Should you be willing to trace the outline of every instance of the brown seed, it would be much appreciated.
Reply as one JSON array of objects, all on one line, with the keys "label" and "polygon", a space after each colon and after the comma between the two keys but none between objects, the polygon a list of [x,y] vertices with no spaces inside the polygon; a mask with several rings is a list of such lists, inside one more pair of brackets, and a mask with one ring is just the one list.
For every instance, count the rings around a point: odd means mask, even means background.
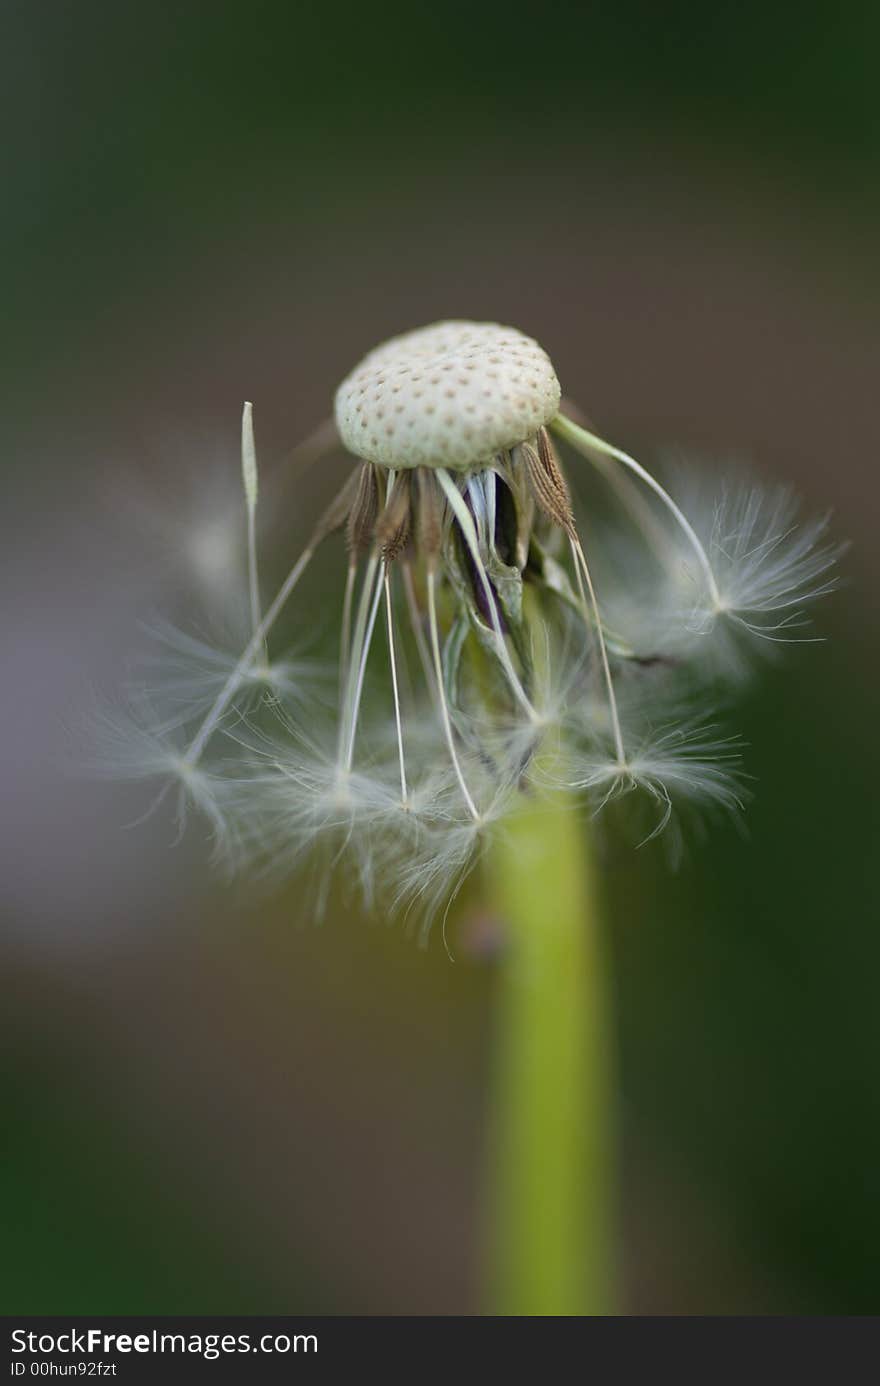
[{"label": "brown seed", "polygon": [[376,471],[372,464],[366,463],[359,470],[357,487],[347,520],[346,543],[349,552],[356,557],[366,554],[372,546],[374,530],[379,509],[379,493]]},{"label": "brown seed", "polygon": [[375,527],[375,541],[381,548],[383,557],[386,563],[394,561],[406,547],[410,537],[412,526],[412,502],[411,479],[409,475],[403,475],[396,480],[391,494]]},{"label": "brown seed", "polygon": [[538,451],[529,444],[522,444],[517,450],[525,469],[532,494],[537,505],[547,516],[570,536],[575,534],[575,526],[568,489],[545,430],[541,429],[538,438]]},{"label": "brown seed", "polygon": [[442,545],[443,529],[444,500],[436,478],[430,469],[420,468],[415,472],[414,480],[415,490],[415,506],[418,548],[430,566],[435,564]]}]

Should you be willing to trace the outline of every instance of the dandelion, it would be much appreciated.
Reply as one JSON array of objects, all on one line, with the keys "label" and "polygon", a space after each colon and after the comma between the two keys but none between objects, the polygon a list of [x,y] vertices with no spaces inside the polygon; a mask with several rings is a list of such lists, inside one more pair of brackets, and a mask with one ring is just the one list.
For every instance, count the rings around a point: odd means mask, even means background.
[{"label": "dandelion", "polygon": [[[706,734],[681,707],[745,666],[753,646],[802,638],[803,608],[832,588],[836,549],[824,540],[825,523],[798,528],[789,494],[725,488],[709,507],[702,496],[689,510],[632,456],[560,412],[561,389],[550,359],[536,342],[510,327],[458,321],[441,323],[393,339],[368,354],[340,385],[334,405],[338,439],[357,461],[265,611],[261,597],[257,547],[258,470],[251,404],[242,416],[243,543],[247,561],[250,638],[238,654],[161,622],[154,630],[159,644],[140,676],[154,718],[131,739],[124,769],[135,770],[131,748],[153,738],[135,773],[173,773],[182,800],[209,811],[216,840],[252,844],[250,855],[268,869],[296,866],[316,851],[336,867],[348,860],[367,900],[426,904],[430,915],[454,891],[521,795],[561,787],[589,813],[638,790],[660,810],[655,832],[669,825],[678,804],[737,810],[743,799],[732,742]],[[338,695],[327,697],[327,669],[306,657],[269,658],[275,624],[295,597],[316,550],[334,539],[347,557],[339,595]],[[566,469],[571,454],[592,465],[620,507],[625,526],[576,521]]]},{"label": "dandelion", "polygon": [[[162,622],[154,628],[158,648],[127,691],[134,717],[104,726],[105,764],[135,779],[159,779],[158,803],[174,788],[181,828],[189,807],[207,818],[218,855],[273,878],[309,865],[316,872],[318,911],[336,880],[371,904],[429,921],[445,911],[478,863],[488,897],[505,919],[510,960],[504,975],[493,1149],[492,1305],[504,1313],[606,1313],[611,1296],[611,1157],[604,974],[586,825],[615,805],[643,842],[662,833],[678,844],[677,809],[737,815],[745,798],[738,742],[716,726],[725,686],[741,679],[756,652],[805,637],[804,610],[833,587],[837,548],[827,541],[825,522],[799,527],[791,495],[726,485],[710,502],[686,485],[669,490],[643,463],[561,411],[561,389],[547,352],[520,331],[492,324],[451,320],[397,337],[367,354],[335,392],[335,433],[323,427],[303,447],[312,460],[335,440],[355,459],[346,480],[313,527],[277,593],[265,604],[257,548],[260,483],[251,404],[244,405],[241,440],[244,511],[235,547],[246,556],[248,634],[238,652]],[[327,543],[345,556],[338,585],[335,678],[298,643],[294,655],[278,656],[276,625],[288,610],[301,633],[314,627],[304,590],[313,557]],[[593,472],[606,497],[577,517],[568,477],[570,465]]]}]

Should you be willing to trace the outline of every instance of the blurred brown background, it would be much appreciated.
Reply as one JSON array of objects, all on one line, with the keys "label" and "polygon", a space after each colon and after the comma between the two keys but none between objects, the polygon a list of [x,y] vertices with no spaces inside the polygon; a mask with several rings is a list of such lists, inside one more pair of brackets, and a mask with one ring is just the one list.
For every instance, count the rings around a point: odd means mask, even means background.
[{"label": "blurred brown background", "polygon": [[[78,771],[78,713],[95,688],[118,687],[140,616],[175,577],[144,511],[203,514],[234,486],[240,401],[254,400],[261,458],[277,459],[327,414],[335,385],[363,351],[389,334],[444,316],[500,319],[533,334],[550,350],[565,388],[615,440],[649,460],[669,444],[695,456],[747,458],[763,475],[795,483],[812,511],[834,507],[834,534],[853,539],[844,588],[817,616],[828,645],[796,650],[749,694],[738,714],[757,782],[747,838],[722,830],[670,878],[659,852],[612,852],[604,873],[616,983],[627,1310],[639,1313],[874,1313],[880,1306],[880,1038],[875,870],[878,363],[876,9],[871,6],[498,6],[252,6],[5,7],[8,121],[4,266],[3,750],[4,1196],[11,1233],[6,1312],[473,1313],[482,1202],[480,1176],[494,968],[467,944],[476,927],[466,908],[452,922],[455,964],[435,936],[423,952],[401,927],[337,912],[315,929],[302,906],[302,883],[271,897],[212,881],[197,828],[173,851],[167,819],[125,832],[145,794],[88,782]],[[286,492],[267,567],[280,575],[336,464]]]}]

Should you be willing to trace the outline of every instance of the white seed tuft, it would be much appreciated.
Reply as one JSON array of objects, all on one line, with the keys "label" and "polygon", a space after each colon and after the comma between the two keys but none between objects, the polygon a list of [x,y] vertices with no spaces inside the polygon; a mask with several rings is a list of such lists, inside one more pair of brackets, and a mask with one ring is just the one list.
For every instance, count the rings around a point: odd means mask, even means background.
[{"label": "white seed tuft", "polygon": [[463,469],[487,462],[494,454],[531,438],[558,413],[561,390],[550,359],[538,343],[513,328],[487,323],[450,320],[393,338],[369,353],[339,387],[335,401],[336,422],[344,444],[354,454],[390,469],[430,466]]}]

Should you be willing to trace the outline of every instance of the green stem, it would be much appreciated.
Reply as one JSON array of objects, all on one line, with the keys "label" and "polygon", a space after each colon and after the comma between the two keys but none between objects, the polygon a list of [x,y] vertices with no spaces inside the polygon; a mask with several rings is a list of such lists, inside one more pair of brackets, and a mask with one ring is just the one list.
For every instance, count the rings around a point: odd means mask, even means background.
[{"label": "green stem", "polygon": [[490,901],[505,925],[506,951],[501,965],[494,1061],[494,1107],[490,1146],[489,1313],[520,1316],[601,1315],[615,1313],[614,1191],[611,1063],[606,967],[597,910],[594,870],[582,819],[566,795],[549,795],[524,801],[510,827],[492,845],[487,860]]}]

